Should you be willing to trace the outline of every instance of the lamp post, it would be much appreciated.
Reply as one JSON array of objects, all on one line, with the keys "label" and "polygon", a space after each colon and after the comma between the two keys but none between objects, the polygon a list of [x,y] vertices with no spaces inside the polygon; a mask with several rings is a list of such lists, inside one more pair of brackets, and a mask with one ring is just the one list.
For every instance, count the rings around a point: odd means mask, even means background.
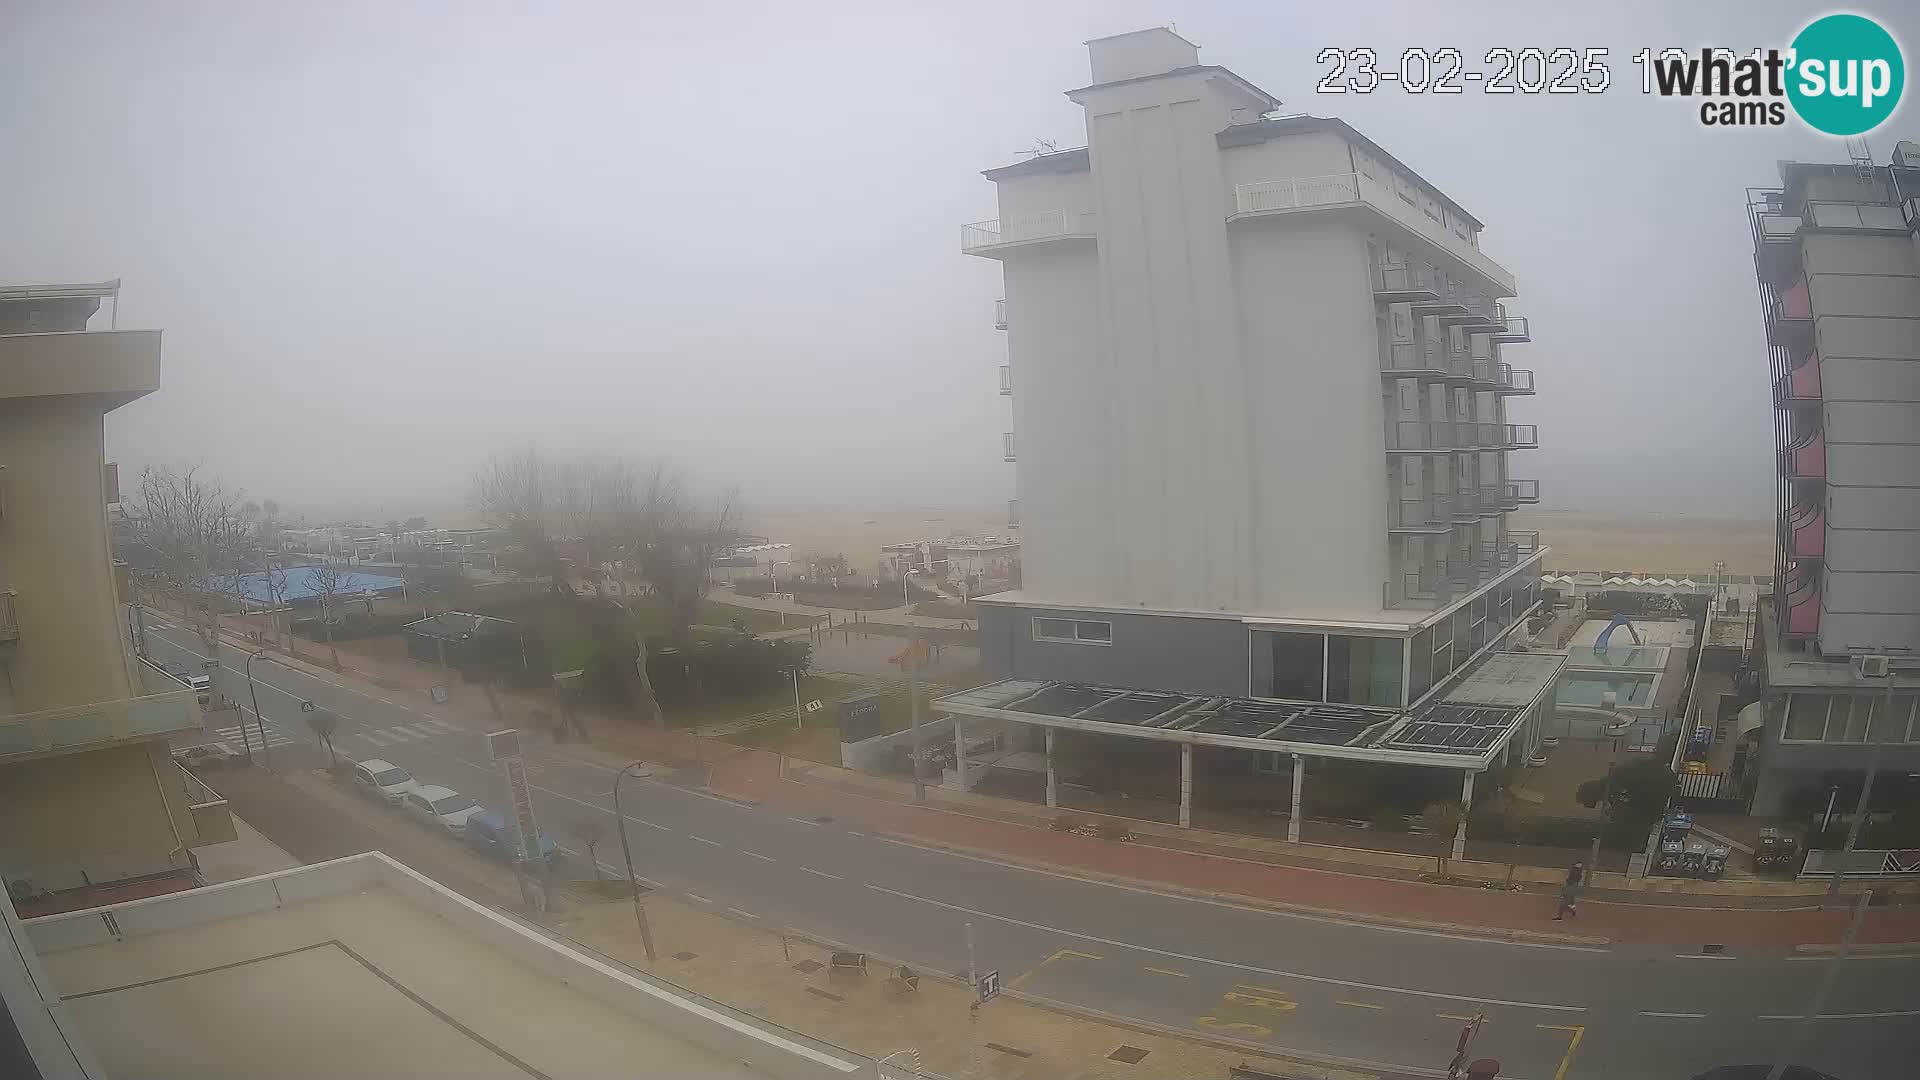
[{"label": "lamp post", "polygon": [[[1631,721],[1620,721],[1602,728],[1600,732],[1612,742],[1602,801],[1602,823],[1593,840],[1587,869],[1588,881],[1598,868],[1602,835],[1607,823],[1607,813],[1611,806],[1611,795],[1613,788],[1613,773],[1617,764],[1620,741],[1631,729]],[[1612,698],[1613,694],[1610,690],[1603,697]]]},{"label": "lamp post", "polygon": [[635,770],[643,767],[645,762],[635,760],[617,774],[613,784],[612,795],[617,828],[621,844],[633,907],[646,958],[650,964],[657,962],[649,924],[641,902],[638,883],[635,875],[625,821],[620,805],[620,781],[630,775],[638,775]]},{"label": "lamp post", "polygon": [[[270,757],[267,750],[267,739],[264,729],[264,721],[259,709],[257,691],[251,671],[251,664],[265,654],[265,649],[249,654],[245,667],[245,672],[256,725],[260,735],[262,758],[266,768],[271,772]],[[246,747],[248,762],[252,760],[251,748],[243,722],[242,729],[243,743]]]}]

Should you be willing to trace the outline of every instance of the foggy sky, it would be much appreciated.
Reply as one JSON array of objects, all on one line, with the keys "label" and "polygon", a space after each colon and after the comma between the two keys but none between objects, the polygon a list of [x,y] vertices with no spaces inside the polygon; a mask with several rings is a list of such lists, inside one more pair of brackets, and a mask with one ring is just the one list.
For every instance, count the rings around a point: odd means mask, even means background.
[{"label": "foggy sky", "polygon": [[[1082,146],[1083,118],[1061,91],[1088,83],[1084,39],[1171,22],[1203,52],[1302,111],[1345,118],[1487,223],[1482,247],[1516,275],[1535,338],[1507,358],[1538,373],[1539,397],[1511,399],[1514,421],[1539,423],[1543,450],[1515,454],[1514,475],[1540,477],[1547,509],[1767,514],[1772,508],[1767,362],[1755,298],[1744,188],[1777,183],[1777,159],[1844,160],[1840,144],[1799,127],[1706,131],[1688,105],[1640,94],[1636,48],[1782,45],[1825,5],[1776,3],[1621,4],[1562,13],[1545,4],[1005,3],[917,4],[71,3],[14,0],[0,8],[0,283],[124,279],[119,326],[164,328],[163,389],[108,418],[108,450],[123,466],[201,461],[233,485],[309,513],[402,514],[460,507],[473,462],[517,443],[676,460],[709,485],[739,483],[750,505],[995,504],[1013,491],[998,445],[1009,411],[995,389],[1005,341],[990,323],[1000,267],[958,253],[958,225],[994,215],[993,187],[978,171],[1016,160],[1039,139]],[[1414,96],[1388,86],[1369,96],[1316,96],[1320,48],[1365,46],[1394,59],[1403,46],[1460,47],[1475,65],[1489,46],[1610,47],[1615,86],[1599,97]],[[1920,20],[1879,4],[1853,7],[1889,25],[1914,61]],[[1871,138],[1876,162],[1920,129],[1912,104]]]}]

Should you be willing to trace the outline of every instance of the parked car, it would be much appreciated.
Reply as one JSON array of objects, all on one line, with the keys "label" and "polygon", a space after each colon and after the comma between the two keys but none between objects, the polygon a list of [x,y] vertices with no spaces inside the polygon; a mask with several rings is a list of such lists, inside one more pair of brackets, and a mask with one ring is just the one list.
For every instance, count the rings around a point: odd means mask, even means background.
[{"label": "parked car", "polygon": [[182,766],[191,770],[218,768],[237,763],[242,756],[222,742],[211,742],[172,750],[172,758]]},{"label": "parked car", "polygon": [[212,695],[212,680],[210,675],[201,674],[188,677],[185,680],[196,693],[199,704],[206,705],[210,703]]},{"label": "parked car", "polygon": [[[513,824],[503,813],[484,807],[467,819],[464,836],[469,844],[482,852],[497,858],[508,859],[513,858]],[[552,865],[559,856],[559,847],[543,829],[536,833],[534,841],[542,862]]]},{"label": "parked car", "polygon": [[456,836],[463,835],[468,821],[484,809],[469,797],[441,785],[423,785],[405,793],[402,803],[403,807],[423,821],[443,827]]},{"label": "parked car", "polygon": [[370,759],[354,763],[350,772],[356,791],[392,805],[399,805],[407,793],[416,790],[419,786],[413,776],[405,769],[380,759]]}]

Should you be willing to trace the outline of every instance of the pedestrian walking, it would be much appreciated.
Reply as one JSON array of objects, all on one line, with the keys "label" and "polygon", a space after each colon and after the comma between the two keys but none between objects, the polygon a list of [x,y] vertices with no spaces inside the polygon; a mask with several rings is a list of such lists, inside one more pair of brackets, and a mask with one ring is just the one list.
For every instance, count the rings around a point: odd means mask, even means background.
[{"label": "pedestrian walking", "polygon": [[1554,921],[1561,921],[1567,917],[1577,917],[1576,907],[1578,895],[1584,883],[1585,869],[1583,862],[1575,861],[1569,868],[1560,895],[1556,913],[1553,917]]}]

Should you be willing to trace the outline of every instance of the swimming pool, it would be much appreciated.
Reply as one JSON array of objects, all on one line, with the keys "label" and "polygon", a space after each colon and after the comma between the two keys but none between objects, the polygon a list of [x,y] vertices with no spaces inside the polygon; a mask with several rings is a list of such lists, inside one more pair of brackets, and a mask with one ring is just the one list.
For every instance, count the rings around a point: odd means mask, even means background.
[{"label": "swimming pool", "polygon": [[1617,695],[1617,707],[1644,707],[1651,703],[1656,676],[1649,673],[1606,673],[1574,671],[1564,675],[1557,689],[1555,699],[1557,704],[1581,706],[1601,706],[1603,692],[1612,691]]}]

